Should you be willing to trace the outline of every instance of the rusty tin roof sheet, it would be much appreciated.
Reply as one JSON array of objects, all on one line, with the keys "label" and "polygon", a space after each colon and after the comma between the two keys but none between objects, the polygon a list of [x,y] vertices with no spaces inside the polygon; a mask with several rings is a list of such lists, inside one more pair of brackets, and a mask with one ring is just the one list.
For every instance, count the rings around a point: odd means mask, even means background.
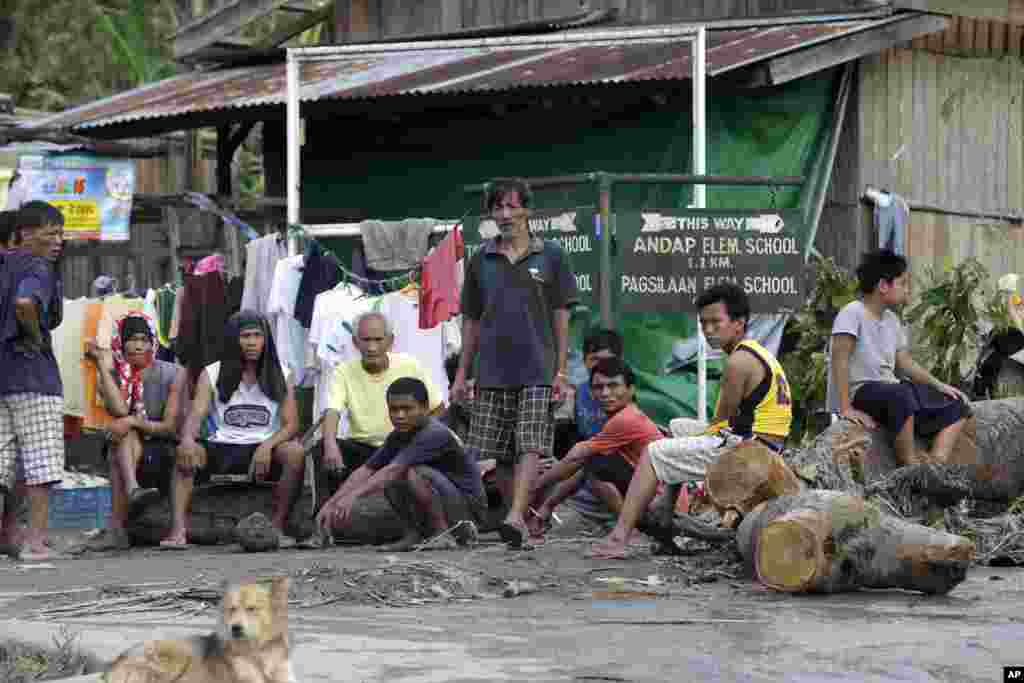
[{"label": "rusty tin roof sheet", "polygon": [[[690,44],[684,40],[630,40],[618,42],[489,47],[431,47],[420,50],[343,55],[301,64],[301,101],[371,98],[419,94],[477,93],[529,87],[687,79],[691,73]],[[32,122],[26,127],[95,128],[145,119],[153,119],[260,105],[284,105],[286,97],[285,64],[281,63],[184,74]],[[878,19],[827,23],[806,23],[736,30],[716,30],[708,33],[707,68],[710,77],[787,52],[886,23]]]}]

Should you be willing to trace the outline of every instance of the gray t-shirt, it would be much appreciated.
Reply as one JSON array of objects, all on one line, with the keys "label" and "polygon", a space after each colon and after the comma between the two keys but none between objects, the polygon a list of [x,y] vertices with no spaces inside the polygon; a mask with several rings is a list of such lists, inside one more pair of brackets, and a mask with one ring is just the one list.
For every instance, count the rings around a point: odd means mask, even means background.
[{"label": "gray t-shirt", "polygon": [[[897,315],[887,309],[880,320],[875,318],[860,300],[847,304],[838,314],[833,324],[832,335],[847,334],[857,339],[849,361],[849,391],[851,400],[863,383],[875,381],[898,382],[895,372],[895,358],[897,351],[907,348],[908,342],[904,329]],[[830,412],[839,413],[838,392],[829,380],[827,403]],[[829,360],[829,378],[831,381],[831,354]]]}]

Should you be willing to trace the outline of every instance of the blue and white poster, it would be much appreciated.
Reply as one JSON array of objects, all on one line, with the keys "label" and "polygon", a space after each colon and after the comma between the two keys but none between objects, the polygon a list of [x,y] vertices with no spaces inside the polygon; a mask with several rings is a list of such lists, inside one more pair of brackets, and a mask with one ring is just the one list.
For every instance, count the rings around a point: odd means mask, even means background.
[{"label": "blue and white poster", "polygon": [[22,155],[19,159],[18,174],[10,193],[22,203],[33,199],[46,201],[58,208],[64,216],[66,239],[113,241],[128,241],[130,237],[130,221],[135,182],[135,165],[133,160],[101,157],[86,153],[47,153]]}]

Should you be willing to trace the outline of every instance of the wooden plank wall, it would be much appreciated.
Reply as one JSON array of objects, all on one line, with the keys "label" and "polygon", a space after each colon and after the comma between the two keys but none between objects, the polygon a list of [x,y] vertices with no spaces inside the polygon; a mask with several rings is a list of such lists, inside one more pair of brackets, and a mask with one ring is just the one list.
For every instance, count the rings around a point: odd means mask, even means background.
[{"label": "wooden plank wall", "polygon": [[950,24],[944,32],[916,39],[912,44],[914,48],[949,54],[981,56],[986,55],[999,57],[1006,55],[1021,57],[1024,52],[1024,26],[1006,23],[972,19],[961,17],[950,17]]},{"label": "wooden plank wall", "polygon": [[[860,119],[861,179],[859,191],[869,184],[893,190],[914,201],[956,211],[979,211],[999,214],[1024,211],[1024,64],[1017,55],[949,54],[928,48],[893,49],[860,62]],[[977,256],[996,276],[1006,272],[1024,272],[1024,229],[1007,221],[968,218],[914,210],[909,231],[908,252],[917,281],[929,266],[941,268],[946,263]],[[961,47],[972,36],[976,50],[978,33],[957,32]],[[987,31],[985,41],[991,51],[993,32]]]},{"label": "wooden plank wall", "polygon": [[624,18],[644,22],[687,21],[776,16],[805,13],[839,13],[863,10],[863,2],[859,0],[379,0],[379,6],[363,8],[368,0],[337,0],[340,6],[337,14],[339,35],[347,35],[345,23],[353,3],[357,3],[356,13],[370,22],[368,37],[385,38],[452,31],[464,28],[501,25],[569,16],[581,11],[618,8]]}]

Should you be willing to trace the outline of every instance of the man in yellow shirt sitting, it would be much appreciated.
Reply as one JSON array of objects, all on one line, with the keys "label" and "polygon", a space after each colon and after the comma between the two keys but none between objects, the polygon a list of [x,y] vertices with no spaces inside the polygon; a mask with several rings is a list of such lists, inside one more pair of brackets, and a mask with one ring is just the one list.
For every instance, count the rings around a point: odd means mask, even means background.
[{"label": "man in yellow shirt sitting", "polygon": [[[723,283],[708,289],[697,300],[700,323],[709,345],[727,354],[715,414],[711,425],[699,436],[657,440],[648,445],[632,477],[617,524],[608,536],[593,547],[591,555],[600,558],[626,558],[631,537],[655,496],[659,482],[668,485],[667,504],[673,506],[685,481],[703,480],[706,466],[716,461],[721,451],[747,439],[754,439],[776,452],[781,452],[792,422],[792,400],[785,374],[776,357],[757,341],[745,338],[751,310],[749,300],[743,289],[733,283]],[[670,509],[646,520],[663,532],[670,522],[672,513]]]},{"label": "man in yellow shirt sitting", "polygon": [[[361,315],[355,320],[353,341],[362,358],[343,363],[336,368],[329,390],[328,406],[323,423],[323,467],[328,470],[352,472],[367,462],[382,445],[393,429],[387,403],[387,389],[392,382],[405,376],[421,380],[427,386],[430,415],[436,416],[443,407],[439,392],[420,363],[413,356],[390,352],[394,341],[393,327],[381,312],[371,311]],[[337,438],[341,414],[347,415],[349,431],[346,439]]]}]

